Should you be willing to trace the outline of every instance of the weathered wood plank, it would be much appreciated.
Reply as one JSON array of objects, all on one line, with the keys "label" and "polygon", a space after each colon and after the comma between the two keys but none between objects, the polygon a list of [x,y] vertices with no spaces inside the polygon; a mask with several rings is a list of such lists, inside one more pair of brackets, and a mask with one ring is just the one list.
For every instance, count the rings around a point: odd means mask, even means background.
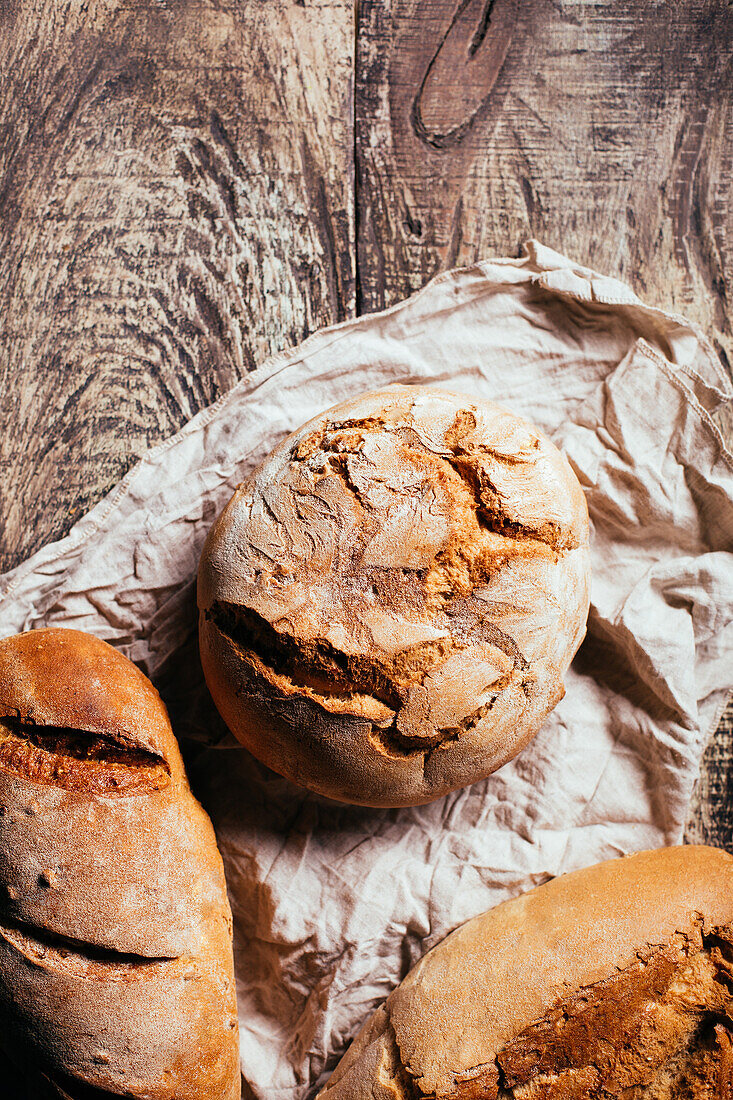
[{"label": "weathered wood plank", "polygon": [[377,309],[403,297],[436,271],[489,254],[516,254],[522,241],[531,235],[603,271],[629,280],[638,292],[661,306],[685,311],[716,336],[721,352],[731,358],[733,347],[728,304],[733,287],[733,8],[723,0],[678,0],[660,5],[624,0],[365,0],[360,6],[355,97],[360,303],[365,310]]},{"label": "weathered wood plank", "polygon": [[702,761],[701,774],[694,793],[685,839],[689,843],[699,843],[717,845],[733,852],[733,704],[727,710],[715,736],[711,739]]},{"label": "weathered wood plank", "polygon": [[352,74],[353,70],[353,11],[349,0],[314,2],[238,0],[95,0],[82,4],[43,0],[16,0],[0,5],[0,478],[0,526],[4,527],[0,571],[63,531],[107,490],[144,449],[170,434],[269,354],[354,311]]}]

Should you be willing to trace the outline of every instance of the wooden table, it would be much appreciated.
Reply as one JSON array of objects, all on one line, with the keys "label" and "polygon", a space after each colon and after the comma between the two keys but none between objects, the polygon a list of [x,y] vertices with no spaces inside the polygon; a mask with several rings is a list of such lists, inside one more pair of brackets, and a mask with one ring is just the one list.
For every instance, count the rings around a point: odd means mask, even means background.
[{"label": "wooden table", "polygon": [[[606,273],[624,278],[648,301],[683,312],[704,326],[727,368],[733,356],[733,7],[722,0],[373,0],[256,0],[0,0],[0,525],[0,569],[8,569],[48,540],[60,536],[115,483],[148,446],[169,435],[272,352],[294,344],[320,326],[396,302],[445,268],[491,254],[514,255],[531,235]],[[729,711],[707,751],[688,836],[733,848],[733,711]]]}]

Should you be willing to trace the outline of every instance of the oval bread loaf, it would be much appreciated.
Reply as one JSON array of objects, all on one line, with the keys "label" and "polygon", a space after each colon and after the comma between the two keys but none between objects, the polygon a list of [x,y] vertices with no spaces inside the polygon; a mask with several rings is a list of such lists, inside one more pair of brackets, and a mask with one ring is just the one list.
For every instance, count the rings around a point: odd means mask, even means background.
[{"label": "oval bread loaf", "polygon": [[188,787],[180,754],[164,705],[152,685],[136,667],[106,643],[77,631],[47,628],[0,640],[0,1047],[26,1074],[29,1094],[76,1098],[118,1096],[152,1100],[238,1100],[240,1089],[231,920],[222,865],[211,824]]},{"label": "oval bread loaf", "polygon": [[733,856],[712,848],[684,847],[642,853],[561,876],[466,923],[425,956],[364,1027],[320,1094],[321,1100],[679,1100],[729,1100],[733,1088]]},{"label": "oval bread loaf", "polygon": [[583,493],[567,461],[543,434],[519,417],[492,403],[422,386],[397,386],[333,407],[285,439],[237,491],[214,526],[203,551],[199,572],[200,648],[206,678],[217,707],[237,738],[270,768],[308,788],[342,801],[378,806],[419,805],[484,777],[518,754],[565,692],[562,678],[584,634],[589,597],[588,515]]}]

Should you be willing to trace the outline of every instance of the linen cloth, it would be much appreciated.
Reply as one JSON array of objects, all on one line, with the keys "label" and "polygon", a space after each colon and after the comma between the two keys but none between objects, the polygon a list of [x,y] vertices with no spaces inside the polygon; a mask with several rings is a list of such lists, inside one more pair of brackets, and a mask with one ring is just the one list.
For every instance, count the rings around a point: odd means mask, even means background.
[{"label": "linen cloth", "polygon": [[[311,1098],[364,1019],[424,952],[461,922],[506,898],[559,873],[619,854],[679,842],[707,733],[716,724],[733,677],[733,462],[711,415],[731,398],[731,386],[706,338],[686,320],[646,306],[623,284],[586,269],[531,241],[522,259],[493,259],[439,276],[418,294],[389,310],[319,332],[297,348],[266,362],[171,439],[147,453],[118,486],[59,542],[48,546],[0,580],[0,632],[4,635],[50,623],[87,630],[109,641],[142,666],[162,690],[187,757],[192,785],[213,819],[225,864],[233,910],[245,1096],[281,1100]],[[298,789],[258,764],[228,736],[205,691],[196,649],[195,570],[206,532],[235,487],[284,435],[333,403],[394,383],[430,383],[497,401],[535,422],[564,450],[586,492],[590,515],[593,576],[588,635],[566,679],[567,694],[528,748],[491,778],[424,807],[392,810],[345,807]]]}]

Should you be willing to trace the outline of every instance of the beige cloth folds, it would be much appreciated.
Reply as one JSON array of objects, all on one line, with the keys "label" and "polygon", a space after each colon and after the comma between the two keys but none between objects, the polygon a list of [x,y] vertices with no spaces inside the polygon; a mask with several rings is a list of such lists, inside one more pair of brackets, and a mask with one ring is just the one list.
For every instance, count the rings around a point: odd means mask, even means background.
[{"label": "beige cloth folds", "polygon": [[[422,953],[463,920],[546,877],[620,853],[679,841],[706,734],[717,720],[733,676],[733,463],[711,416],[732,393],[707,340],[688,322],[643,305],[625,285],[589,271],[532,241],[522,259],[491,260],[440,276],[414,297],[391,310],[318,333],[300,347],[266,363],[169,441],[148,453],[116,489],[56,544],[48,546],[0,581],[1,634],[52,623],[89,630],[118,646],[148,672],[164,690],[178,735],[186,738],[193,786],[214,820],[225,862],[235,918],[243,1071],[254,1096],[269,1100],[305,1100],[365,1017]],[[223,730],[202,685],[195,647],[194,579],[198,556],[209,525],[238,482],[284,434],[331,404],[390,383],[432,383],[496,400],[538,423],[565,452],[587,492],[592,528],[593,583],[588,637],[568,675],[566,696],[530,747],[492,778],[425,807],[389,811],[342,807],[298,790],[255,763]]]}]

